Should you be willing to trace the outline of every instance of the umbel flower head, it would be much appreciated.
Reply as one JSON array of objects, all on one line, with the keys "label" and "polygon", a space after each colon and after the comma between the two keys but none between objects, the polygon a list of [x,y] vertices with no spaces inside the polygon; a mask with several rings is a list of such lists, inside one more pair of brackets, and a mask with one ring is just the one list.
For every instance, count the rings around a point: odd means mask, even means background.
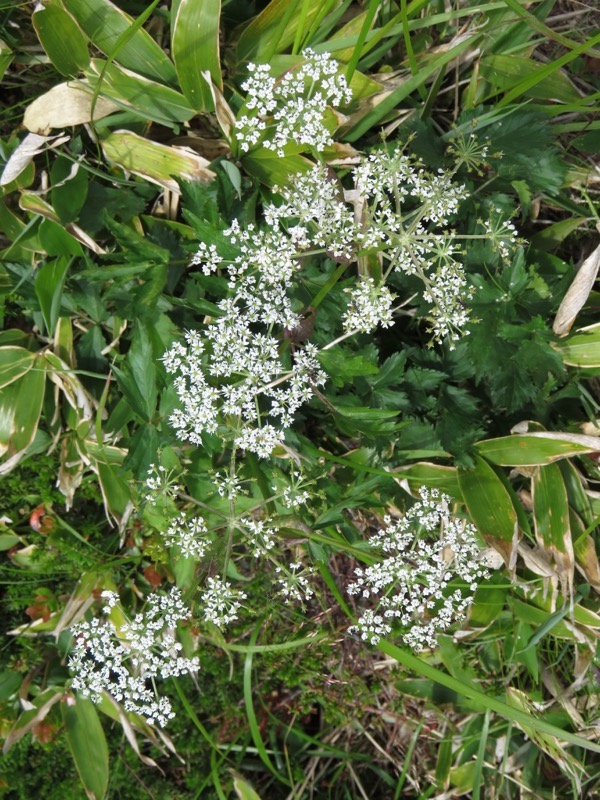
[{"label": "umbel flower head", "polygon": [[[141,715],[149,723],[164,727],[174,715],[169,699],[158,696],[155,686],[155,679],[173,677],[196,671],[199,666],[199,659],[181,657],[182,645],[175,640],[176,622],[188,619],[189,611],[183,603],[178,589],[173,587],[168,595],[149,594],[145,611],[136,615],[133,620],[117,625],[109,618],[78,623],[71,629],[74,639],[74,646],[69,659],[69,668],[74,674],[71,688],[99,703],[103,692],[107,692],[128,711]],[[107,616],[120,601],[115,592],[102,592],[107,604],[104,610]]]},{"label": "umbel flower head", "polygon": [[[460,237],[449,225],[468,189],[453,180],[453,170],[430,172],[402,146],[385,147],[363,158],[354,171],[354,190],[345,190],[331,168],[321,162],[305,174],[295,176],[293,184],[277,190],[280,199],[264,207],[264,227],[234,221],[222,235],[227,241],[228,260],[214,243],[202,242],[192,262],[208,277],[216,272],[228,279],[227,295],[217,303],[217,311],[201,331],[190,331],[163,356],[166,371],[173,376],[180,407],[169,417],[178,437],[200,446],[206,435],[218,435],[225,445],[268,458],[282,441],[297,412],[326,381],[314,342],[303,340],[301,346],[289,348],[290,332],[301,329],[303,303],[307,308],[303,264],[332,257],[356,272],[351,262],[368,255],[382,266],[377,280],[362,271],[346,289],[349,301],[338,322],[344,337],[393,325],[393,295],[385,284],[395,272],[419,278],[423,286],[422,297],[430,307],[427,317],[434,341],[452,343],[468,330],[471,288],[461,262]],[[276,80],[267,66],[250,65],[251,78],[243,85],[248,95],[246,107],[255,113],[238,120],[237,134],[243,150],[258,143],[280,152],[288,141],[320,151],[330,142],[324,120],[328,107],[350,99],[349,90],[334,59],[305,50],[303,64]],[[500,219],[482,233],[468,238],[492,238],[497,251],[505,258],[514,239],[514,228]]]},{"label": "umbel flower head", "polygon": [[272,77],[270,65],[248,64],[249,78],[241,87],[247,92],[246,109],[250,112],[238,118],[235,135],[243,152],[259,144],[283,157],[285,146],[290,143],[320,150],[334,142],[324,120],[328,107],[336,108],[352,99],[352,94],[343,75],[339,73],[339,65],[328,53],[318,54],[308,48],[302,52],[304,63],[296,69],[288,71],[279,80]]},{"label": "umbel flower head", "polygon": [[480,548],[477,541],[475,528],[464,520],[453,517],[450,511],[450,499],[447,495],[421,487],[420,500],[400,519],[395,521],[385,516],[386,527],[370,538],[370,542],[383,556],[381,561],[364,569],[356,569],[356,581],[348,587],[349,593],[371,601],[375,607],[366,609],[350,631],[358,633],[364,640],[376,645],[381,637],[391,633],[395,625],[401,626],[403,641],[418,652],[425,647],[435,647],[438,634],[463,618],[480,581],[489,575],[479,559]]}]

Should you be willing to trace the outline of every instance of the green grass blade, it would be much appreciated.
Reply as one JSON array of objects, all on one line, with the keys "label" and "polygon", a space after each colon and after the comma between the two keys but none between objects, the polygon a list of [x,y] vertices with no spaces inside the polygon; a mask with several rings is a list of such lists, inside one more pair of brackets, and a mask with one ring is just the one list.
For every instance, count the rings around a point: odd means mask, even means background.
[{"label": "green grass blade", "polygon": [[[545,38],[556,41],[568,49],[573,49],[579,47],[579,43],[566,37],[549,27],[534,14],[516,0],[504,0],[504,2],[517,16],[526,21],[531,28],[539,33]],[[594,57],[600,57],[599,53]]]},{"label": "green grass blade", "polygon": [[565,742],[600,754],[600,745],[592,742],[578,735],[561,729],[541,719],[513,707],[507,703],[461,681],[426,663],[414,655],[382,639],[377,647],[380,651],[392,657],[405,667],[444,686],[464,696],[474,700],[484,708],[494,712],[515,724],[527,727],[538,732],[551,735]]},{"label": "green grass blade", "polygon": [[344,137],[348,142],[354,142],[368,132],[371,128],[379,123],[418,87],[423,85],[428,78],[446,65],[470,47],[475,47],[481,36],[475,35],[471,38],[467,38],[461,41],[445,53],[433,59],[428,63],[421,66],[417,75],[414,75],[401,86],[394,91],[360,120]]},{"label": "green grass blade", "polygon": [[272,762],[267,752],[256,716],[253,703],[252,688],[252,672],[253,650],[260,631],[260,625],[256,625],[251,635],[249,648],[244,663],[243,688],[245,708],[252,738],[258,754],[262,761],[272,774],[280,781],[289,786],[289,781],[280,773]]},{"label": "green grass blade", "polygon": [[380,6],[379,0],[369,0],[369,6],[360,31],[357,40],[354,50],[348,64],[346,71],[346,79],[349,85],[352,77],[363,54],[363,49],[367,35],[370,29],[376,14]]},{"label": "green grass blade", "polygon": [[484,721],[478,748],[477,756],[474,775],[472,795],[473,800],[480,800],[480,793],[483,777],[483,766],[485,758],[485,752],[489,733],[490,721],[490,709],[487,709],[484,716]]},{"label": "green grass blade", "polygon": [[[408,16],[406,0],[401,0],[401,19],[405,46],[407,58],[410,70],[413,77],[418,75],[419,68],[416,60],[408,27]],[[417,88],[422,100],[426,100],[426,93],[423,85],[419,85]]]},{"label": "green grass blade", "polygon": [[[503,97],[496,107],[501,108],[513,103],[513,102],[556,71],[583,55],[589,52],[595,45],[600,44],[600,32],[586,42],[573,48],[572,50],[549,64],[542,67],[533,75],[529,76],[523,80]],[[582,98],[582,105],[587,101]]]}]

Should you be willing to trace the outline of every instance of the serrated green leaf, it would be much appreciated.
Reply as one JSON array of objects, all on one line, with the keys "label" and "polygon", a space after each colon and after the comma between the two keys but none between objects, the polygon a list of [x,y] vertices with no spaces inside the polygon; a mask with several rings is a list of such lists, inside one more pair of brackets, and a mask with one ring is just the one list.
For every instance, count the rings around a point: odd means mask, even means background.
[{"label": "serrated green leaf", "polygon": [[139,320],[135,330],[132,343],[122,370],[115,370],[121,387],[135,411],[147,421],[151,420],[156,407],[157,396],[155,360],[151,341],[146,325]]},{"label": "serrated green leaf", "polygon": [[141,261],[149,261],[161,264],[168,264],[170,257],[169,251],[161,247],[145,237],[139,234],[134,228],[119,222],[113,219],[105,211],[104,216],[105,226],[110,230],[118,244],[121,246],[131,260],[138,259]]}]

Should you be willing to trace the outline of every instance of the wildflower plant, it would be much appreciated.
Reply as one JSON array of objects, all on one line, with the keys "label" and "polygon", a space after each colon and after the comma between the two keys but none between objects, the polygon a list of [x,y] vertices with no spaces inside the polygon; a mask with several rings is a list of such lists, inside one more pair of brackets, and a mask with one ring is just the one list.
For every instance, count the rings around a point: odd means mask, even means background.
[{"label": "wildflower plant", "polygon": [[369,539],[370,543],[382,556],[382,560],[369,567],[356,569],[356,579],[348,588],[349,594],[362,597],[376,607],[365,609],[351,630],[373,645],[399,627],[403,641],[416,651],[436,647],[437,635],[463,619],[480,581],[489,576],[479,557],[480,550],[474,526],[452,515],[449,496],[423,487],[419,490],[421,500],[413,505],[399,521],[385,516],[385,526]]},{"label": "wildflower plant", "polygon": [[[230,560],[238,556],[255,558],[270,576],[274,595],[302,607],[315,600],[314,575],[299,546],[291,557],[282,544],[281,525],[276,512],[310,519],[316,494],[303,474],[301,455],[293,454],[294,466],[281,472],[254,505],[246,493],[245,464],[290,454],[289,439],[299,410],[315,397],[325,403],[327,351],[345,340],[394,326],[396,303],[408,302],[394,291],[397,274],[420,280],[432,341],[452,348],[468,330],[473,290],[461,262],[465,241],[490,239],[502,257],[508,257],[515,240],[515,227],[502,217],[481,221],[482,233],[460,235],[451,224],[470,191],[455,178],[460,166],[478,167],[487,153],[476,146],[457,151],[454,168],[432,172],[408,152],[408,144],[385,145],[335,170],[325,159],[340,118],[334,111],[352,98],[338,64],[329,56],[305,51],[303,65],[275,79],[267,65],[249,65],[246,104],[234,130],[242,152],[261,146],[283,157],[289,145],[309,151],[316,163],[290,185],[278,187],[263,205],[261,223],[232,221],[215,242],[201,242],[191,264],[219,290],[213,313],[168,349],[161,360],[179,401],[168,420],[179,441],[222,454],[212,481],[214,511],[202,502],[202,517],[188,507],[178,510],[176,501],[184,495],[178,471],[152,466],[146,482],[146,501],[163,509],[162,539],[174,562],[181,557],[212,567],[202,570],[195,606],[199,621],[224,628],[252,610],[252,598],[231,584]],[[377,598],[377,608],[364,610],[355,629],[371,644],[400,625],[405,642],[416,649],[435,645],[436,635],[464,615],[477,582],[486,574],[475,559],[478,548],[472,528],[449,515],[449,499],[424,492],[418,505],[371,540],[385,555],[382,563],[359,571],[351,592]],[[144,681],[193,670],[195,661],[178,658],[172,626],[158,624],[159,599],[151,600],[149,622],[142,618],[117,630],[111,621],[82,623],[75,629],[74,686],[98,697],[103,688],[162,725],[170,715],[168,706],[154,703]],[[327,335],[320,331],[317,310],[331,293],[338,316],[328,319]],[[186,617],[175,589],[169,596],[181,620]],[[306,296],[317,275],[318,294]],[[157,647],[161,656],[143,656],[142,644],[150,655]],[[468,587],[450,588],[455,577]]]},{"label": "wildflower plant", "polygon": [[124,618],[118,594],[108,591],[101,593],[106,602],[104,612],[107,618],[81,622],[72,627],[74,646],[69,659],[69,667],[74,674],[72,688],[97,703],[101,701],[104,691],[123,704],[124,710],[141,715],[149,723],[164,727],[174,715],[169,698],[159,695],[156,680],[183,675],[197,670],[199,665],[198,657],[188,658],[181,655],[182,646],[175,638],[176,624],[189,618],[190,611],[185,605],[178,589],[172,588],[167,595],[149,594],[146,608],[131,620]]}]

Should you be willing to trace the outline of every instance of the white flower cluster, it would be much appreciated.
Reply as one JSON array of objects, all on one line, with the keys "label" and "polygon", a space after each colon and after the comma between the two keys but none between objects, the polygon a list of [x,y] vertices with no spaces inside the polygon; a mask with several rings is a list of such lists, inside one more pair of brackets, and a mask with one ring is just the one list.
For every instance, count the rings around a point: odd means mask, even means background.
[{"label": "white flower cluster", "polygon": [[[371,544],[381,550],[384,557],[382,561],[366,568],[356,570],[356,581],[347,588],[351,595],[359,595],[366,599],[375,598],[378,608],[366,610],[350,630],[359,633],[363,639],[375,644],[392,630],[393,619],[403,628],[402,639],[417,651],[427,647],[436,647],[437,634],[463,618],[480,581],[489,575],[478,558],[480,550],[474,526],[452,516],[449,508],[450,498],[422,487],[420,491],[421,499],[398,521],[385,517],[386,528],[370,538]],[[453,590],[449,583],[457,579],[467,585]]]},{"label": "white flower cluster", "polygon": [[[319,364],[317,349],[305,332],[304,319],[294,303],[304,257],[321,252],[343,262],[369,255],[377,256],[385,270],[381,281],[365,274],[349,292],[349,304],[342,320],[347,335],[354,331],[371,332],[379,325],[391,326],[393,296],[384,283],[393,270],[417,276],[424,284],[423,297],[431,307],[429,314],[434,341],[457,340],[470,320],[466,303],[473,294],[459,259],[458,235],[446,226],[468,191],[445,172],[429,173],[420,162],[399,148],[380,150],[363,159],[354,172],[355,188],[346,192],[330,168],[321,164],[305,175],[297,175],[292,186],[279,190],[282,201],[264,208],[265,229],[233,222],[224,235],[237,256],[227,262],[214,244],[201,243],[193,261],[207,276],[217,271],[229,277],[229,293],[202,331],[188,331],[184,343],[175,343],[163,358],[166,371],[173,375],[180,406],[169,418],[179,437],[200,446],[206,434],[219,436],[227,446],[268,458],[281,443],[298,410],[327,378]],[[276,81],[265,66],[253,66],[247,83],[248,107],[256,111],[252,124],[270,119],[277,128],[269,146],[280,150],[279,132],[284,131],[298,143],[306,141],[319,150],[324,142],[292,109],[318,100],[321,117],[328,103],[338,103],[349,96],[345,81],[338,73],[338,64],[328,56],[305,51],[305,64]],[[493,222],[494,241],[502,253],[514,240],[514,229],[510,223]],[[249,147],[256,128],[243,117],[239,134]]]},{"label": "white flower cluster", "polygon": [[271,519],[256,520],[250,518],[246,518],[239,521],[251,553],[256,557],[265,555],[275,547],[275,536],[279,532],[279,528],[271,525]]},{"label": "white flower cluster", "polygon": [[241,605],[241,601],[246,599],[247,595],[243,592],[232,588],[229,583],[225,582],[218,578],[210,577],[206,580],[208,585],[202,595],[203,606],[202,613],[205,620],[212,623],[221,628],[236,620]]},{"label": "white flower cluster", "polygon": [[[189,659],[181,656],[182,645],[175,640],[176,623],[189,618],[189,611],[183,603],[178,589],[172,588],[168,595],[149,594],[145,611],[136,615],[134,619],[116,626],[110,618],[102,620],[97,618],[73,626],[74,647],[69,659],[69,668],[74,674],[71,688],[99,703],[105,691],[118,702],[122,702],[125,710],[143,716],[149,724],[158,723],[162,728],[174,716],[169,699],[156,695],[155,678],[164,679],[197,671],[199,664],[198,658]],[[107,615],[118,603],[118,594],[107,591],[104,595],[107,604],[104,610]]]},{"label": "white flower cluster", "polygon": [[301,562],[294,562],[284,569],[277,567],[274,572],[278,575],[277,581],[279,585],[279,593],[287,600],[293,600],[302,603],[306,600],[310,599],[314,594],[309,578],[313,571],[312,568],[305,568]]},{"label": "white flower cluster", "polygon": [[333,143],[325,118],[328,106],[335,108],[352,100],[352,94],[343,75],[339,73],[339,65],[328,53],[318,54],[307,48],[302,53],[304,63],[298,68],[288,71],[279,80],[272,77],[270,65],[248,64],[250,76],[242,86],[248,96],[246,107],[250,113],[239,117],[236,127],[236,137],[244,153],[259,144],[284,156],[284,147],[289,143],[321,150]]},{"label": "white flower cluster", "polygon": [[204,556],[208,545],[206,537],[208,532],[204,519],[200,516],[189,520],[183,512],[179,517],[172,521],[163,537],[167,546],[176,547],[183,557],[189,557],[200,559]]},{"label": "white flower cluster", "polygon": [[343,319],[344,328],[349,331],[356,331],[368,333],[376,329],[379,324],[386,329],[393,324],[392,313],[392,304],[394,297],[385,285],[376,286],[372,278],[364,278],[355,286],[344,290],[350,294],[350,299],[348,307]]},{"label": "white flower cluster", "polygon": [[[318,165],[308,173],[296,176],[292,187],[276,188],[284,199],[284,203],[277,206],[271,205],[265,211],[265,217],[269,225],[277,230],[287,227],[287,233],[296,243],[299,248],[322,248],[336,258],[352,259],[356,244],[361,239],[360,227],[356,224],[352,210],[344,203],[341,187],[331,176],[323,165]],[[298,224],[286,227],[285,220],[296,219]]]},{"label": "white flower cluster", "polygon": [[152,505],[156,505],[159,500],[166,505],[182,491],[182,487],[174,479],[175,470],[169,471],[162,465],[151,464],[147,474],[146,485],[148,492],[145,497],[145,500]]},{"label": "white flower cluster", "polygon": [[[309,342],[295,351],[292,362],[284,362],[280,346],[287,333],[298,327],[302,318],[293,311],[290,296],[299,267],[298,248],[285,231],[274,225],[264,232],[249,226],[244,230],[235,222],[225,234],[240,253],[239,257],[227,265],[230,279],[230,295],[218,304],[221,315],[209,323],[204,334],[189,332],[185,334],[186,345],[176,342],[163,358],[167,372],[175,375],[175,386],[181,405],[169,418],[179,437],[201,445],[203,433],[219,434],[233,446],[267,458],[282,440],[285,429],[291,426],[295,412],[313,395],[313,388],[324,384],[326,377],[317,360],[317,348]],[[199,264],[208,251],[210,260],[202,267],[208,272],[216,262],[214,255],[204,247],[199,252]],[[277,213],[269,208],[273,220]]]},{"label": "white flower cluster", "polygon": [[[355,189],[345,192],[323,165],[316,165],[311,172],[297,177],[292,187],[280,189],[284,203],[266,208],[265,216],[271,227],[281,233],[283,229],[298,248],[320,248],[337,259],[353,259],[358,254],[373,251],[389,264],[385,277],[393,270],[417,276],[424,284],[423,297],[431,306],[429,317],[434,340],[440,342],[448,337],[450,346],[464,334],[470,318],[468,304],[474,294],[460,262],[461,250],[456,232],[449,226],[449,221],[468,194],[466,187],[454,183],[451,175],[441,171],[429,173],[418,160],[406,155],[399,146],[389,152],[383,149],[366,157],[354,172]],[[391,295],[384,285],[376,287],[371,278],[365,277],[352,292],[343,327],[369,332],[379,325],[391,325]],[[513,224],[499,217],[483,223],[486,233],[479,238],[491,238],[495,247],[506,260],[517,238]],[[355,209],[348,207],[351,200]]]},{"label": "white flower cluster", "polygon": [[517,242],[517,232],[513,223],[503,218],[503,211],[499,208],[495,208],[495,216],[479,222],[484,228],[492,244],[493,249],[499,253],[501,258],[505,261],[509,261],[512,250],[512,246]]}]

